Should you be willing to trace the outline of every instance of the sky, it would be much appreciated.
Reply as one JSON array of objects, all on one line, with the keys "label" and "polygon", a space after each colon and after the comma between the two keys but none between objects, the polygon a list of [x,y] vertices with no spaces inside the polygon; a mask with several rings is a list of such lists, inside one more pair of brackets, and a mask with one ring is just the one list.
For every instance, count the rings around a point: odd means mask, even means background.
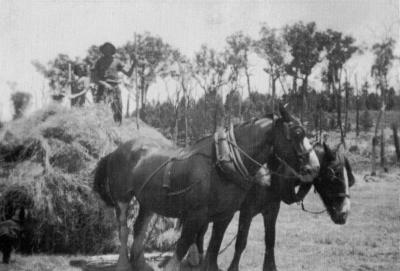
[{"label": "sky", "polygon": [[[266,22],[269,26],[278,28],[301,20],[305,22],[315,21],[319,29],[331,28],[354,36],[359,44],[370,45],[381,40],[388,35],[398,40],[400,23],[399,8],[399,0],[242,0],[150,0],[144,1],[122,0],[17,0],[0,0],[0,119],[9,120],[12,113],[9,102],[11,91],[6,82],[17,82],[19,90],[32,93],[33,101],[31,107],[31,111],[43,105],[43,97],[42,92],[47,90],[47,85],[42,76],[37,73],[31,64],[31,60],[38,60],[45,64],[59,53],[65,53],[73,57],[83,57],[89,46],[109,41],[119,46],[129,40],[133,40],[133,34],[148,31],[163,38],[167,42],[192,58],[203,43],[219,50],[224,49],[226,36],[240,30],[256,39],[262,22]],[[368,77],[370,66],[373,59],[371,53],[354,57],[348,65],[362,79]],[[267,81],[258,68],[253,66],[253,75],[254,85],[262,92],[268,92]],[[161,97],[164,90],[157,86],[150,89],[149,98]],[[400,87],[399,74],[396,68],[391,79],[393,83]],[[317,75],[311,77],[310,85],[317,84]],[[398,43],[395,51],[400,55],[400,47]]]}]

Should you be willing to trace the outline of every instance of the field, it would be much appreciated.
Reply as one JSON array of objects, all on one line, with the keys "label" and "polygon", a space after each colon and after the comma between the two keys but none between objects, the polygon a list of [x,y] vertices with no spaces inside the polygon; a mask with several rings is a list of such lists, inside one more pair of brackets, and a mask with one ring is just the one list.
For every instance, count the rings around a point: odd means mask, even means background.
[{"label": "field", "polygon": [[[282,204],[281,210],[277,224],[276,258],[278,269],[291,271],[304,270],[328,270],[361,271],[382,270],[391,271],[400,270],[400,171],[396,162],[392,134],[387,123],[385,136],[386,148],[386,157],[389,168],[389,173],[380,173],[375,177],[366,176],[370,171],[370,164],[372,132],[361,132],[360,136],[356,137],[354,131],[348,133],[346,140],[349,150],[356,145],[357,149],[346,153],[356,174],[356,184],[351,190],[352,209],[347,223],[343,226],[335,225],[326,214],[314,215],[302,212],[300,207],[295,204],[290,206]],[[8,266],[0,264],[0,271],[30,271],[55,270],[78,271],[82,269],[70,265],[70,261],[88,261],[99,260],[99,256],[93,257],[82,255],[43,255],[23,256],[18,254],[13,256],[12,264]],[[254,220],[250,230],[248,245],[243,255],[240,268],[245,271],[262,270],[262,266],[264,250],[264,235],[263,222],[261,216],[257,216]],[[306,197],[305,204],[309,210],[321,210],[323,206],[317,194],[311,193]],[[75,122],[82,113],[78,112],[70,112],[66,115],[62,112],[50,120],[50,124],[58,125],[66,118]],[[220,267],[226,271],[232,258],[235,245],[231,245],[219,258]],[[238,216],[237,214],[226,232],[222,247],[224,247],[236,236]],[[135,133],[132,123],[125,122],[126,126],[117,128],[121,133],[119,140],[124,141]],[[335,146],[339,141],[339,132],[330,132],[328,142],[331,146]],[[115,140],[100,136],[98,145],[102,147],[106,143]],[[96,114],[85,114],[94,119],[91,123],[96,123],[97,115],[106,112],[100,108]],[[77,135],[87,134],[91,135],[88,140],[94,141],[93,133],[87,133],[82,127],[88,126],[81,125],[82,130]],[[392,121],[399,120],[398,112],[394,112],[387,117]],[[116,260],[117,255],[107,255],[108,259]],[[66,125],[64,130],[70,132],[75,130]],[[206,244],[211,233],[208,232],[206,238]],[[14,128],[15,134],[23,134]],[[107,119],[108,123],[112,123],[112,119]],[[110,149],[115,145],[110,143]],[[113,214],[112,209],[108,214]],[[23,127],[27,126],[22,122]],[[98,160],[93,159],[93,163]]]},{"label": "field", "polygon": [[[299,206],[295,205],[290,206],[282,205],[277,225],[276,257],[279,270],[295,271],[300,270],[324,270],[333,271],[337,270],[354,271],[386,270],[391,271],[400,270],[400,210],[399,205],[400,185],[400,171],[396,170],[386,175],[382,175],[374,181],[364,182],[364,172],[358,172],[356,185],[351,189],[352,203],[352,211],[347,223],[343,226],[334,225],[326,214],[314,215],[302,212]],[[77,271],[81,269],[69,266],[69,260],[87,259],[91,257],[77,256],[51,256],[47,255],[26,257],[17,254],[12,264],[8,267],[0,264],[0,270],[58,270]],[[261,270],[264,249],[263,236],[263,223],[261,217],[257,216],[253,222],[250,232],[249,241],[241,262],[241,270]],[[312,193],[306,197],[305,205],[312,210],[320,210],[322,205],[317,195]],[[219,257],[220,266],[224,271],[228,267],[234,251],[233,245]],[[231,240],[236,233],[237,225],[237,215],[229,227],[224,240],[223,246]]]}]

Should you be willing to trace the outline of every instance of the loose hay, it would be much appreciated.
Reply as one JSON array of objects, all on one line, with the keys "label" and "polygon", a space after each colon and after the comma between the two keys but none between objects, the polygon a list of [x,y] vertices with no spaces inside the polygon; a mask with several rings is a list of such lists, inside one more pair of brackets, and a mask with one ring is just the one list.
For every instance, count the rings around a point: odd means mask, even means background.
[{"label": "loose hay", "polygon": [[[50,107],[37,113],[30,117],[6,124],[0,133],[0,192],[16,185],[27,192],[33,200],[33,236],[30,237],[33,251],[60,253],[108,253],[117,250],[115,219],[109,215],[103,204],[92,191],[93,171],[99,158],[114,150],[118,145],[127,140],[139,136],[156,138],[170,144],[160,133],[141,122],[137,132],[135,120],[124,120],[122,126],[116,126],[107,107],[102,105],[68,110],[64,108]],[[159,233],[171,228],[173,224],[161,218],[154,230],[153,234],[150,238],[148,249],[157,248],[157,244],[161,244],[163,250],[169,247],[163,242],[158,242],[157,237]],[[0,204],[0,218],[4,213],[4,206]]]}]

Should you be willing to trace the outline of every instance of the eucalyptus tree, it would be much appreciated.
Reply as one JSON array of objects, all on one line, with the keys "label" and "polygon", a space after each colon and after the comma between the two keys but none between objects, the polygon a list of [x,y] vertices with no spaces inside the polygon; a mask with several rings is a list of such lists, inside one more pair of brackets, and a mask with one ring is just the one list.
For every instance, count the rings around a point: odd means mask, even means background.
[{"label": "eucalyptus tree", "polygon": [[166,75],[174,80],[176,84],[175,89],[175,130],[176,142],[178,135],[178,124],[183,112],[184,126],[184,132],[185,136],[184,141],[186,147],[189,143],[189,116],[188,112],[189,106],[189,101],[191,100],[191,96],[193,88],[194,80],[192,75],[193,73],[193,66],[190,60],[177,49],[171,49],[169,61],[170,62],[169,67],[164,73],[164,77]]},{"label": "eucalyptus tree", "polygon": [[279,34],[277,30],[278,29],[270,28],[266,25],[263,25],[260,30],[260,38],[254,42],[254,49],[258,56],[265,60],[267,65],[264,70],[269,76],[271,81],[272,91],[272,103],[271,108],[274,112],[274,103],[276,92],[276,81],[284,74],[285,70],[285,58],[286,48],[285,43],[283,39]]},{"label": "eucalyptus tree", "polygon": [[[195,55],[193,66],[193,75],[198,85],[204,92],[204,109],[203,114],[204,120],[210,117],[209,121],[213,124],[212,130],[215,131],[217,127],[222,125],[223,121],[223,108],[221,91],[223,87],[227,85],[229,81],[227,76],[228,72],[228,66],[225,53],[217,53],[214,49],[209,48],[205,45],[202,45],[199,51]],[[208,126],[205,131],[206,133],[211,132]]]},{"label": "eucalyptus tree", "polygon": [[308,88],[308,79],[314,67],[321,59],[320,55],[323,48],[321,42],[321,33],[317,31],[317,28],[315,22],[311,22],[306,24],[300,21],[291,25],[285,25],[283,32],[283,36],[288,45],[292,60],[285,66],[285,70],[289,75],[293,77],[293,83],[292,90],[295,94],[297,91],[297,79],[301,79],[303,81],[300,93],[301,100],[300,107],[300,111],[301,121],[304,117],[304,110],[306,106],[306,100],[305,100]]},{"label": "eucalyptus tree", "polygon": [[[373,139],[372,160],[372,175],[376,174],[375,158],[376,154],[376,148],[378,144],[378,140],[377,136],[381,118],[385,111],[386,102],[386,98],[388,90],[388,85],[387,78],[389,70],[393,63],[394,57],[394,48],[395,42],[393,38],[388,38],[379,43],[375,43],[372,47],[372,50],[375,56],[374,63],[371,68],[371,74],[375,80],[377,88],[380,88],[381,92],[381,109],[376,122],[375,135]],[[385,161],[384,128],[381,124],[381,136],[380,140],[381,144],[381,166],[386,172]]]},{"label": "eucalyptus tree", "polygon": [[329,29],[319,35],[320,45],[324,47],[325,52],[325,56],[328,63],[326,73],[327,80],[328,84],[332,87],[334,93],[336,93],[337,111],[337,122],[339,126],[341,133],[341,141],[344,145],[344,133],[342,125],[341,114],[341,93],[342,89],[341,85],[342,75],[345,63],[349,60],[358,49],[354,44],[356,40],[352,37],[347,35],[343,35],[343,33]]},{"label": "eucalyptus tree", "polygon": [[249,55],[251,51],[252,44],[252,40],[249,36],[245,35],[241,32],[236,32],[226,38],[227,45],[225,52],[227,54],[226,58],[231,71],[229,79],[237,90],[237,85],[239,84],[241,75],[244,74],[246,81],[247,89],[249,97],[251,96],[251,87],[249,67]]},{"label": "eucalyptus tree", "polygon": [[145,113],[146,111],[147,94],[150,86],[156,81],[158,77],[164,75],[169,63],[170,46],[159,37],[146,32],[142,34],[135,34],[134,41],[130,41],[120,48],[118,48],[118,52],[123,60],[126,60],[130,58],[136,60],[136,70],[132,79],[132,83],[136,85],[138,93],[137,98],[140,102],[140,118],[144,120],[146,119]]}]

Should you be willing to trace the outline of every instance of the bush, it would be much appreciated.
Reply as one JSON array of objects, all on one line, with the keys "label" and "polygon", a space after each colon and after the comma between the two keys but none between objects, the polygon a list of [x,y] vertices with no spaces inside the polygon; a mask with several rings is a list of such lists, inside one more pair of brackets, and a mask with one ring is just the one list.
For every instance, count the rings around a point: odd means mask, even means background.
[{"label": "bush", "polygon": [[360,117],[359,121],[361,126],[364,131],[369,131],[373,126],[373,121],[371,115],[368,110],[365,110],[361,116]]}]

